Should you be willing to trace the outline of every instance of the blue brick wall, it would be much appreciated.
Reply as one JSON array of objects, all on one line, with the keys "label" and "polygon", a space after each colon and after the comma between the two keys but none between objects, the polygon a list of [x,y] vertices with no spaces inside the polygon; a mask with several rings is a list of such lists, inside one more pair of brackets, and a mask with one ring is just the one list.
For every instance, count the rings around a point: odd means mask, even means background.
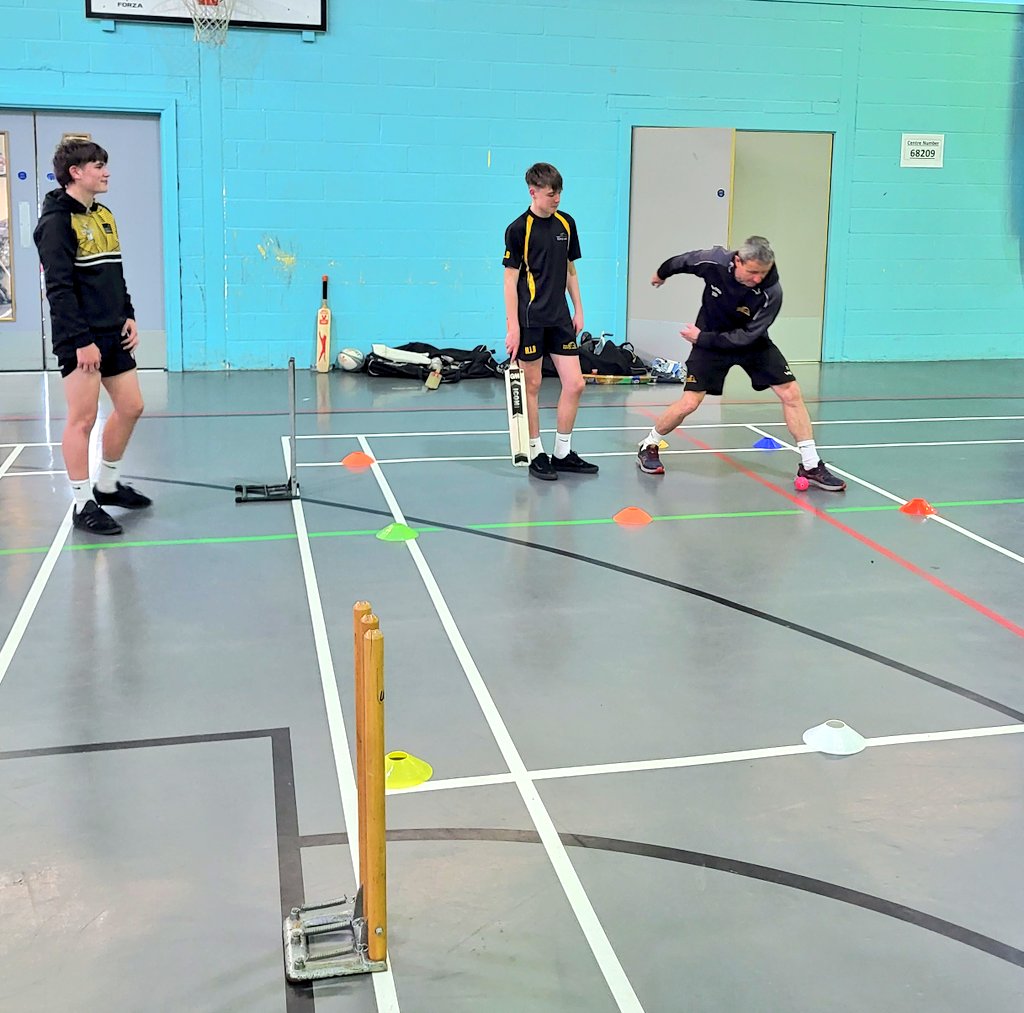
[{"label": "blue brick wall", "polygon": [[[1024,356],[1018,328],[1024,309],[1019,258],[1022,213],[1011,214],[1012,183],[1024,174],[1009,131],[1020,74],[1018,5],[912,0],[847,4],[743,0],[560,0],[526,6],[517,0],[369,0],[330,4],[330,31],[310,45],[296,33],[235,30],[222,51],[199,51],[186,27],[120,23],[114,33],[83,17],[83,0],[48,0],[44,12],[19,0],[0,0],[0,104],[137,108],[143,102],[174,109],[177,236],[167,235],[179,305],[168,361],[186,369],[261,368],[309,362],[320,275],[330,273],[338,341],[366,349],[373,341],[502,346],[502,230],[528,203],[521,173],[535,159],[552,160],[567,178],[564,205],[579,221],[583,247],[581,281],[589,329],[624,332],[630,126],[638,124],[836,132],[824,357],[839,361]],[[898,169],[901,132],[946,133],[946,168],[935,171]]]}]

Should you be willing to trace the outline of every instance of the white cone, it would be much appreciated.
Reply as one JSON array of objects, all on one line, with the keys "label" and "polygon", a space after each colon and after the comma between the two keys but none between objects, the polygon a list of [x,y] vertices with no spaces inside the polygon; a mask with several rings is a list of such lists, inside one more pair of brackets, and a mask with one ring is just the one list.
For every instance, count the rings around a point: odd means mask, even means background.
[{"label": "white cone", "polygon": [[851,755],[859,752],[866,748],[866,742],[863,736],[840,720],[832,719],[809,729],[803,735],[803,741],[814,750],[831,755]]}]

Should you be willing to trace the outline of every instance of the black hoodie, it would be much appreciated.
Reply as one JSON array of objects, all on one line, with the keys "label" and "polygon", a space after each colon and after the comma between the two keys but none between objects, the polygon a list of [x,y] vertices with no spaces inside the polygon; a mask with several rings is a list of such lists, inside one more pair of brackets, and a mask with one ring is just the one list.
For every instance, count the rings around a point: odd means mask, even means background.
[{"label": "black hoodie", "polygon": [[60,188],[46,194],[34,237],[45,276],[46,292],[50,307],[54,353],[60,358],[93,343],[97,336],[119,336],[126,320],[136,318],[123,276],[121,253],[116,224],[109,209],[96,202],[89,210]]},{"label": "black hoodie", "polygon": [[777,270],[774,263],[760,285],[751,289],[736,280],[734,273],[734,252],[717,246],[709,250],[692,251],[667,260],[657,270],[658,276],[664,279],[679,273],[695,274],[705,281],[701,308],[695,323],[701,331],[695,346],[720,351],[751,351],[765,346],[769,340],[768,329],[778,315],[782,302],[782,291]]}]

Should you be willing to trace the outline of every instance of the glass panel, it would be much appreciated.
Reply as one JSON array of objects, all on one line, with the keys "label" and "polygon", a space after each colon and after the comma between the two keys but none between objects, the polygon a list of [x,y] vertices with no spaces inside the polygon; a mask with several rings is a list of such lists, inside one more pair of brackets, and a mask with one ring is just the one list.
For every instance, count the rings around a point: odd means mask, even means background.
[{"label": "glass panel", "polygon": [[11,209],[10,186],[7,168],[8,164],[8,133],[0,130],[0,322],[6,322],[15,320],[13,272],[11,237]]}]

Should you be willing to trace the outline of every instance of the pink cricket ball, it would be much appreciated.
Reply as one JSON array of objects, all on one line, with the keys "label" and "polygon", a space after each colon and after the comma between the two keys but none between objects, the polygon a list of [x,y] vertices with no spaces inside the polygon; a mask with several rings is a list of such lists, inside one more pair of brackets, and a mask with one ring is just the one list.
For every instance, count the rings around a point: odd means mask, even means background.
[{"label": "pink cricket ball", "polygon": [[794,485],[797,491],[806,491],[809,487],[809,483],[808,479],[802,476],[797,476],[794,480]]}]

